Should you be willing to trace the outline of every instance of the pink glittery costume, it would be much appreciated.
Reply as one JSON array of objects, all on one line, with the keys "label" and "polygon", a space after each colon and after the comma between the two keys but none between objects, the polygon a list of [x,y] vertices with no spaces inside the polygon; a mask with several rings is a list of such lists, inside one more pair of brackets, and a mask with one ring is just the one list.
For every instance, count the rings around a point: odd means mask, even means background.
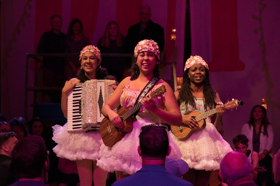
[{"label": "pink glittery costume", "polygon": [[[97,160],[97,165],[104,170],[111,172],[116,171],[120,171],[124,172],[128,174],[132,174],[139,170],[142,166],[142,162],[141,158],[138,153],[137,149],[139,145],[139,135],[141,131],[141,127],[147,125],[156,123],[159,124],[161,123],[161,119],[155,115],[149,112],[142,106],[136,117],[136,120],[133,124],[133,129],[131,133],[126,134],[122,140],[117,143],[111,148],[108,147],[103,144],[101,146],[101,158]],[[129,84],[129,80],[127,84],[124,88],[123,92],[120,98],[121,105],[127,109],[131,109],[134,105],[137,98],[141,91],[138,89],[130,88]],[[172,149],[170,155],[167,157],[172,158],[180,158],[181,156],[180,150],[170,137],[170,145]],[[163,99],[165,99],[163,94],[154,99],[156,105],[160,108],[164,108]],[[153,90],[161,85],[164,81],[160,80],[153,88]],[[172,135],[170,131],[169,136]]]}]

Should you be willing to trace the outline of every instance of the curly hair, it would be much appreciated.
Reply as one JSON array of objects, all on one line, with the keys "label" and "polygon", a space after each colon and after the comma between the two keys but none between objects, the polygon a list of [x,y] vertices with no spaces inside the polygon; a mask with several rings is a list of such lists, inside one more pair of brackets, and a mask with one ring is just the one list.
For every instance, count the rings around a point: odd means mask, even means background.
[{"label": "curly hair", "polygon": [[267,136],[268,136],[267,127],[270,123],[267,117],[267,113],[265,108],[263,106],[259,105],[255,105],[251,111],[250,116],[250,118],[248,122],[249,126],[255,127],[255,122],[253,114],[255,109],[258,107],[262,109],[263,115],[261,122],[261,126],[260,127],[264,126],[262,127],[264,127],[264,131],[263,134]]},{"label": "curly hair", "polygon": [[[194,107],[196,106],[195,102],[195,98],[192,93],[192,91],[190,79],[188,75],[189,69],[188,69],[184,72],[183,77],[183,84],[181,90],[180,88],[179,97],[179,101],[182,102],[188,103],[192,105]],[[204,108],[206,109],[207,107],[212,108],[214,108],[216,104],[215,101],[216,92],[212,89],[210,82],[209,76],[209,72],[207,68],[205,68],[206,76],[203,82],[203,92],[205,100]]]},{"label": "curly hair", "polygon": [[107,23],[104,33],[104,35],[102,36],[100,45],[103,47],[109,48],[110,36],[110,34],[109,29],[111,25],[115,24],[117,28],[117,34],[116,36],[117,46],[122,46],[124,43],[124,37],[121,33],[117,22],[115,21],[111,21]]}]

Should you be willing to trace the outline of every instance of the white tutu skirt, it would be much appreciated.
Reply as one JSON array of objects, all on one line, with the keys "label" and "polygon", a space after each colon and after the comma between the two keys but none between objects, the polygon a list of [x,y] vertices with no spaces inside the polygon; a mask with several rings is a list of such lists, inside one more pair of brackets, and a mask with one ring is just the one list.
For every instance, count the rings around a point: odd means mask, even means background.
[{"label": "white tutu skirt", "polygon": [[205,171],[219,170],[220,166],[220,163],[222,159],[227,153],[232,151],[230,146],[223,138],[212,123],[206,123],[206,127],[203,130],[197,131],[191,135],[189,139],[185,140],[179,140],[172,133],[172,137],[177,145],[178,145],[181,151],[182,155],[182,159],[186,161],[190,168],[198,170],[207,170]]},{"label": "white tutu skirt", "polygon": [[[101,154],[102,154],[101,158],[97,160],[97,165],[104,170],[109,172],[118,171],[124,172],[131,175],[142,168],[142,162],[141,158],[138,153],[139,140],[139,136],[141,132],[141,126],[151,124],[146,121],[140,119],[133,123],[133,129],[131,133],[126,134],[122,140],[118,142],[111,148],[108,147],[103,144],[101,146]],[[176,159],[181,157],[181,153],[179,148],[174,142],[171,137],[171,131],[169,134],[169,138],[171,149],[171,154],[167,157]]]},{"label": "white tutu skirt", "polygon": [[102,143],[103,145],[99,131],[95,132],[68,133],[67,128],[67,123],[63,126],[57,125],[53,126],[53,138],[52,138],[57,144],[53,149],[53,150],[56,154],[58,157],[65,158],[73,161],[86,159],[93,160],[100,158],[100,147]]}]

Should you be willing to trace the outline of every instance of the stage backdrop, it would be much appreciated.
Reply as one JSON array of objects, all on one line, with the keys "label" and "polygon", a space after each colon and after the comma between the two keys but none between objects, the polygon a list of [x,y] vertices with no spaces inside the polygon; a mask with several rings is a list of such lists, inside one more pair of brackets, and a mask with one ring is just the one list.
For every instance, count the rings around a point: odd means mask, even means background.
[{"label": "stage backdrop", "polygon": [[[97,45],[98,40],[103,34],[107,23],[113,20],[117,21],[123,35],[126,35],[128,28],[139,21],[139,9],[142,4],[150,6],[152,12],[151,19],[162,26],[165,31],[165,51],[166,57],[164,62],[171,62],[172,50],[172,46],[170,34],[172,29],[177,29],[177,36],[176,45],[179,49],[178,54],[178,58],[180,62],[177,67],[179,72],[183,67],[184,33],[185,11],[186,5],[184,1],[178,0],[89,0],[80,1],[74,0],[24,0],[20,1],[16,0],[6,0],[1,2],[1,91],[1,112],[9,119],[16,116],[24,116],[25,71],[26,67],[25,57],[26,53],[35,53],[41,36],[45,32],[51,30],[50,17],[55,14],[61,15],[63,20],[62,32],[66,33],[70,22],[72,18],[79,18],[83,21],[85,35],[88,37],[93,45]],[[31,62],[29,69],[29,85],[34,85],[34,63]],[[29,101],[28,105],[32,105],[33,93],[29,91]],[[171,70],[163,71],[166,77],[170,78]],[[28,109],[29,114],[27,119],[30,119],[32,112]]]},{"label": "stage backdrop", "polygon": [[254,105],[261,104],[261,99],[264,98],[268,101],[268,118],[272,125],[275,133],[274,142],[274,152],[280,148],[280,137],[278,134],[280,127],[279,123],[280,107],[279,61],[280,57],[279,48],[280,44],[280,11],[280,1],[276,0],[233,0],[229,1],[219,0],[191,0],[191,21],[192,55],[200,55],[209,63],[211,83],[215,90],[220,94],[222,101],[226,102],[229,98],[236,98],[244,101],[244,105],[225,113],[223,117],[224,121],[224,137],[232,146],[232,140],[236,135],[240,133],[242,125],[248,121],[251,110]]}]

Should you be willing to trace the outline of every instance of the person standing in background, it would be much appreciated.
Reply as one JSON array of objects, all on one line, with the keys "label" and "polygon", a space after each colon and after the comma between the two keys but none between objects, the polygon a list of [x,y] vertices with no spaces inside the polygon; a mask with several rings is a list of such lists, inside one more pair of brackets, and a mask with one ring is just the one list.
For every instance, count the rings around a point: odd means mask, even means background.
[{"label": "person standing in background", "polygon": [[126,53],[133,53],[134,48],[138,42],[144,39],[151,39],[158,43],[159,49],[161,53],[164,49],[165,42],[164,37],[164,31],[163,27],[156,23],[151,20],[151,7],[147,5],[143,5],[140,7],[139,16],[140,22],[137,23],[129,27],[126,37],[125,48]]},{"label": "person standing in background", "polygon": [[[61,32],[62,20],[61,16],[57,15],[53,15],[50,20],[52,28],[51,30],[42,34],[39,44],[37,48],[37,53],[65,53],[66,34],[65,34]],[[63,57],[43,57],[43,85],[46,87],[62,87],[65,80],[64,75],[65,62]],[[48,94],[50,96],[51,102],[58,103],[60,102],[60,98],[61,96],[60,92],[49,91]]]},{"label": "person standing in background", "polygon": [[[72,19],[69,25],[67,33],[66,46],[66,53],[78,53],[86,46],[90,44],[89,40],[84,34],[83,29],[83,25],[80,19],[76,18],[75,18],[73,19]],[[76,77],[77,73],[81,66],[78,56],[74,56],[72,57],[66,57],[65,73],[66,79],[67,80]]]},{"label": "person standing in background", "polygon": [[[124,53],[124,45],[125,39],[123,35],[121,33],[118,25],[116,21],[111,21],[107,23],[107,25],[104,34],[99,40],[97,45],[100,50],[104,53]],[[120,82],[123,78],[123,69],[126,68],[126,69],[130,67],[125,66],[125,59],[122,57],[102,57],[102,67],[106,68],[109,74],[115,76],[118,82]]]}]

